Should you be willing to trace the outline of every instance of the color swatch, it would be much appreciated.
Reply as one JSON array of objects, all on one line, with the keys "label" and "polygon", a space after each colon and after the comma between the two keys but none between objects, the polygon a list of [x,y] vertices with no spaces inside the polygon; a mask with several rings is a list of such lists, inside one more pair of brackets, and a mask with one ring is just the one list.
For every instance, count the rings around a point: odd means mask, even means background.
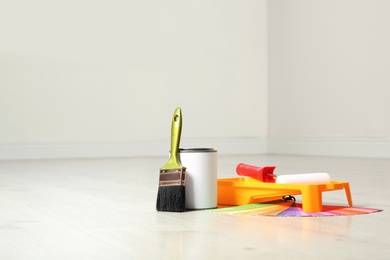
[{"label": "color swatch", "polygon": [[264,203],[260,203],[237,206],[231,207],[221,207],[217,209],[207,210],[210,212],[234,215],[264,216],[283,217],[312,217],[335,216],[358,215],[362,214],[366,214],[383,211],[379,209],[369,208],[354,207],[344,206],[337,206],[323,205],[323,210],[320,212],[304,212],[302,209],[302,204],[291,201],[287,201],[279,200],[281,201],[276,201]]}]

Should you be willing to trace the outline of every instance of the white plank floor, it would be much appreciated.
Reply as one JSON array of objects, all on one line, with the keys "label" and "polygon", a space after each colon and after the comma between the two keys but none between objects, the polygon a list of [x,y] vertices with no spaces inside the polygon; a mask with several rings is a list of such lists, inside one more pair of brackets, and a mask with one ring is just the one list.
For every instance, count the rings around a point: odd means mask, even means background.
[{"label": "white plank floor", "polygon": [[[276,174],[318,171],[328,172],[334,180],[350,181],[354,206],[381,208],[383,212],[365,215],[311,218],[289,218],[230,216],[201,211],[178,213],[156,212],[155,205],[158,183],[159,169],[165,162],[166,158],[139,158],[68,160],[6,161],[0,162],[0,259],[225,259],[390,259],[390,159],[282,156],[240,156],[218,156],[218,177],[235,177],[235,166],[240,162],[261,165],[276,165]],[[324,193],[323,204],[347,204],[343,191]]]}]

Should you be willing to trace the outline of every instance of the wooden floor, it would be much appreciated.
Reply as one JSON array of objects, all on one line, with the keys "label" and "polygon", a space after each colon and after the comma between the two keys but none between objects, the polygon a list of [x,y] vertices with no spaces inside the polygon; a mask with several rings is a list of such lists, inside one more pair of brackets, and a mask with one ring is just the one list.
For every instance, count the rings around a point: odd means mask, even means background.
[{"label": "wooden floor", "polygon": [[[328,172],[333,179],[350,182],[354,206],[380,208],[382,212],[364,215],[329,217],[293,218],[233,216],[200,211],[193,211],[182,213],[170,213],[156,212],[155,206],[158,184],[159,168],[166,163],[166,158],[142,158],[22,161],[0,161],[0,259],[111,259],[278,259],[390,259],[390,159],[378,159],[284,156],[240,156],[218,156],[218,177],[236,177],[235,166],[241,162],[259,165],[276,165],[275,174],[311,172]],[[323,204],[348,205],[343,191],[324,193]]]}]

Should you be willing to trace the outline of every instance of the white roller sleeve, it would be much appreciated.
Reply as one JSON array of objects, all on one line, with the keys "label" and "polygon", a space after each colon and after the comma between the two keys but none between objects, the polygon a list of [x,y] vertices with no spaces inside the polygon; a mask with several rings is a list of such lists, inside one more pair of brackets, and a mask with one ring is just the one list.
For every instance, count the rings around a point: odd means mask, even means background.
[{"label": "white roller sleeve", "polygon": [[276,183],[285,184],[323,184],[330,183],[331,181],[329,174],[325,173],[306,173],[302,174],[298,174],[284,175],[277,176],[276,181]]}]

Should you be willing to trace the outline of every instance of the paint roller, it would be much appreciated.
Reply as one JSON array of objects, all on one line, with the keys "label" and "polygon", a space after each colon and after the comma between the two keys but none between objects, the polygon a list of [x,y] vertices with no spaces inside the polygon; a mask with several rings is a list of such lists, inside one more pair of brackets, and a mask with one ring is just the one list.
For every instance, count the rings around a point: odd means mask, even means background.
[{"label": "paint roller", "polygon": [[325,173],[311,173],[293,174],[276,176],[273,172],[276,166],[268,166],[260,167],[241,163],[237,165],[236,170],[237,174],[241,176],[245,176],[249,177],[265,182],[284,184],[323,184],[330,183],[331,181],[329,174]]}]

